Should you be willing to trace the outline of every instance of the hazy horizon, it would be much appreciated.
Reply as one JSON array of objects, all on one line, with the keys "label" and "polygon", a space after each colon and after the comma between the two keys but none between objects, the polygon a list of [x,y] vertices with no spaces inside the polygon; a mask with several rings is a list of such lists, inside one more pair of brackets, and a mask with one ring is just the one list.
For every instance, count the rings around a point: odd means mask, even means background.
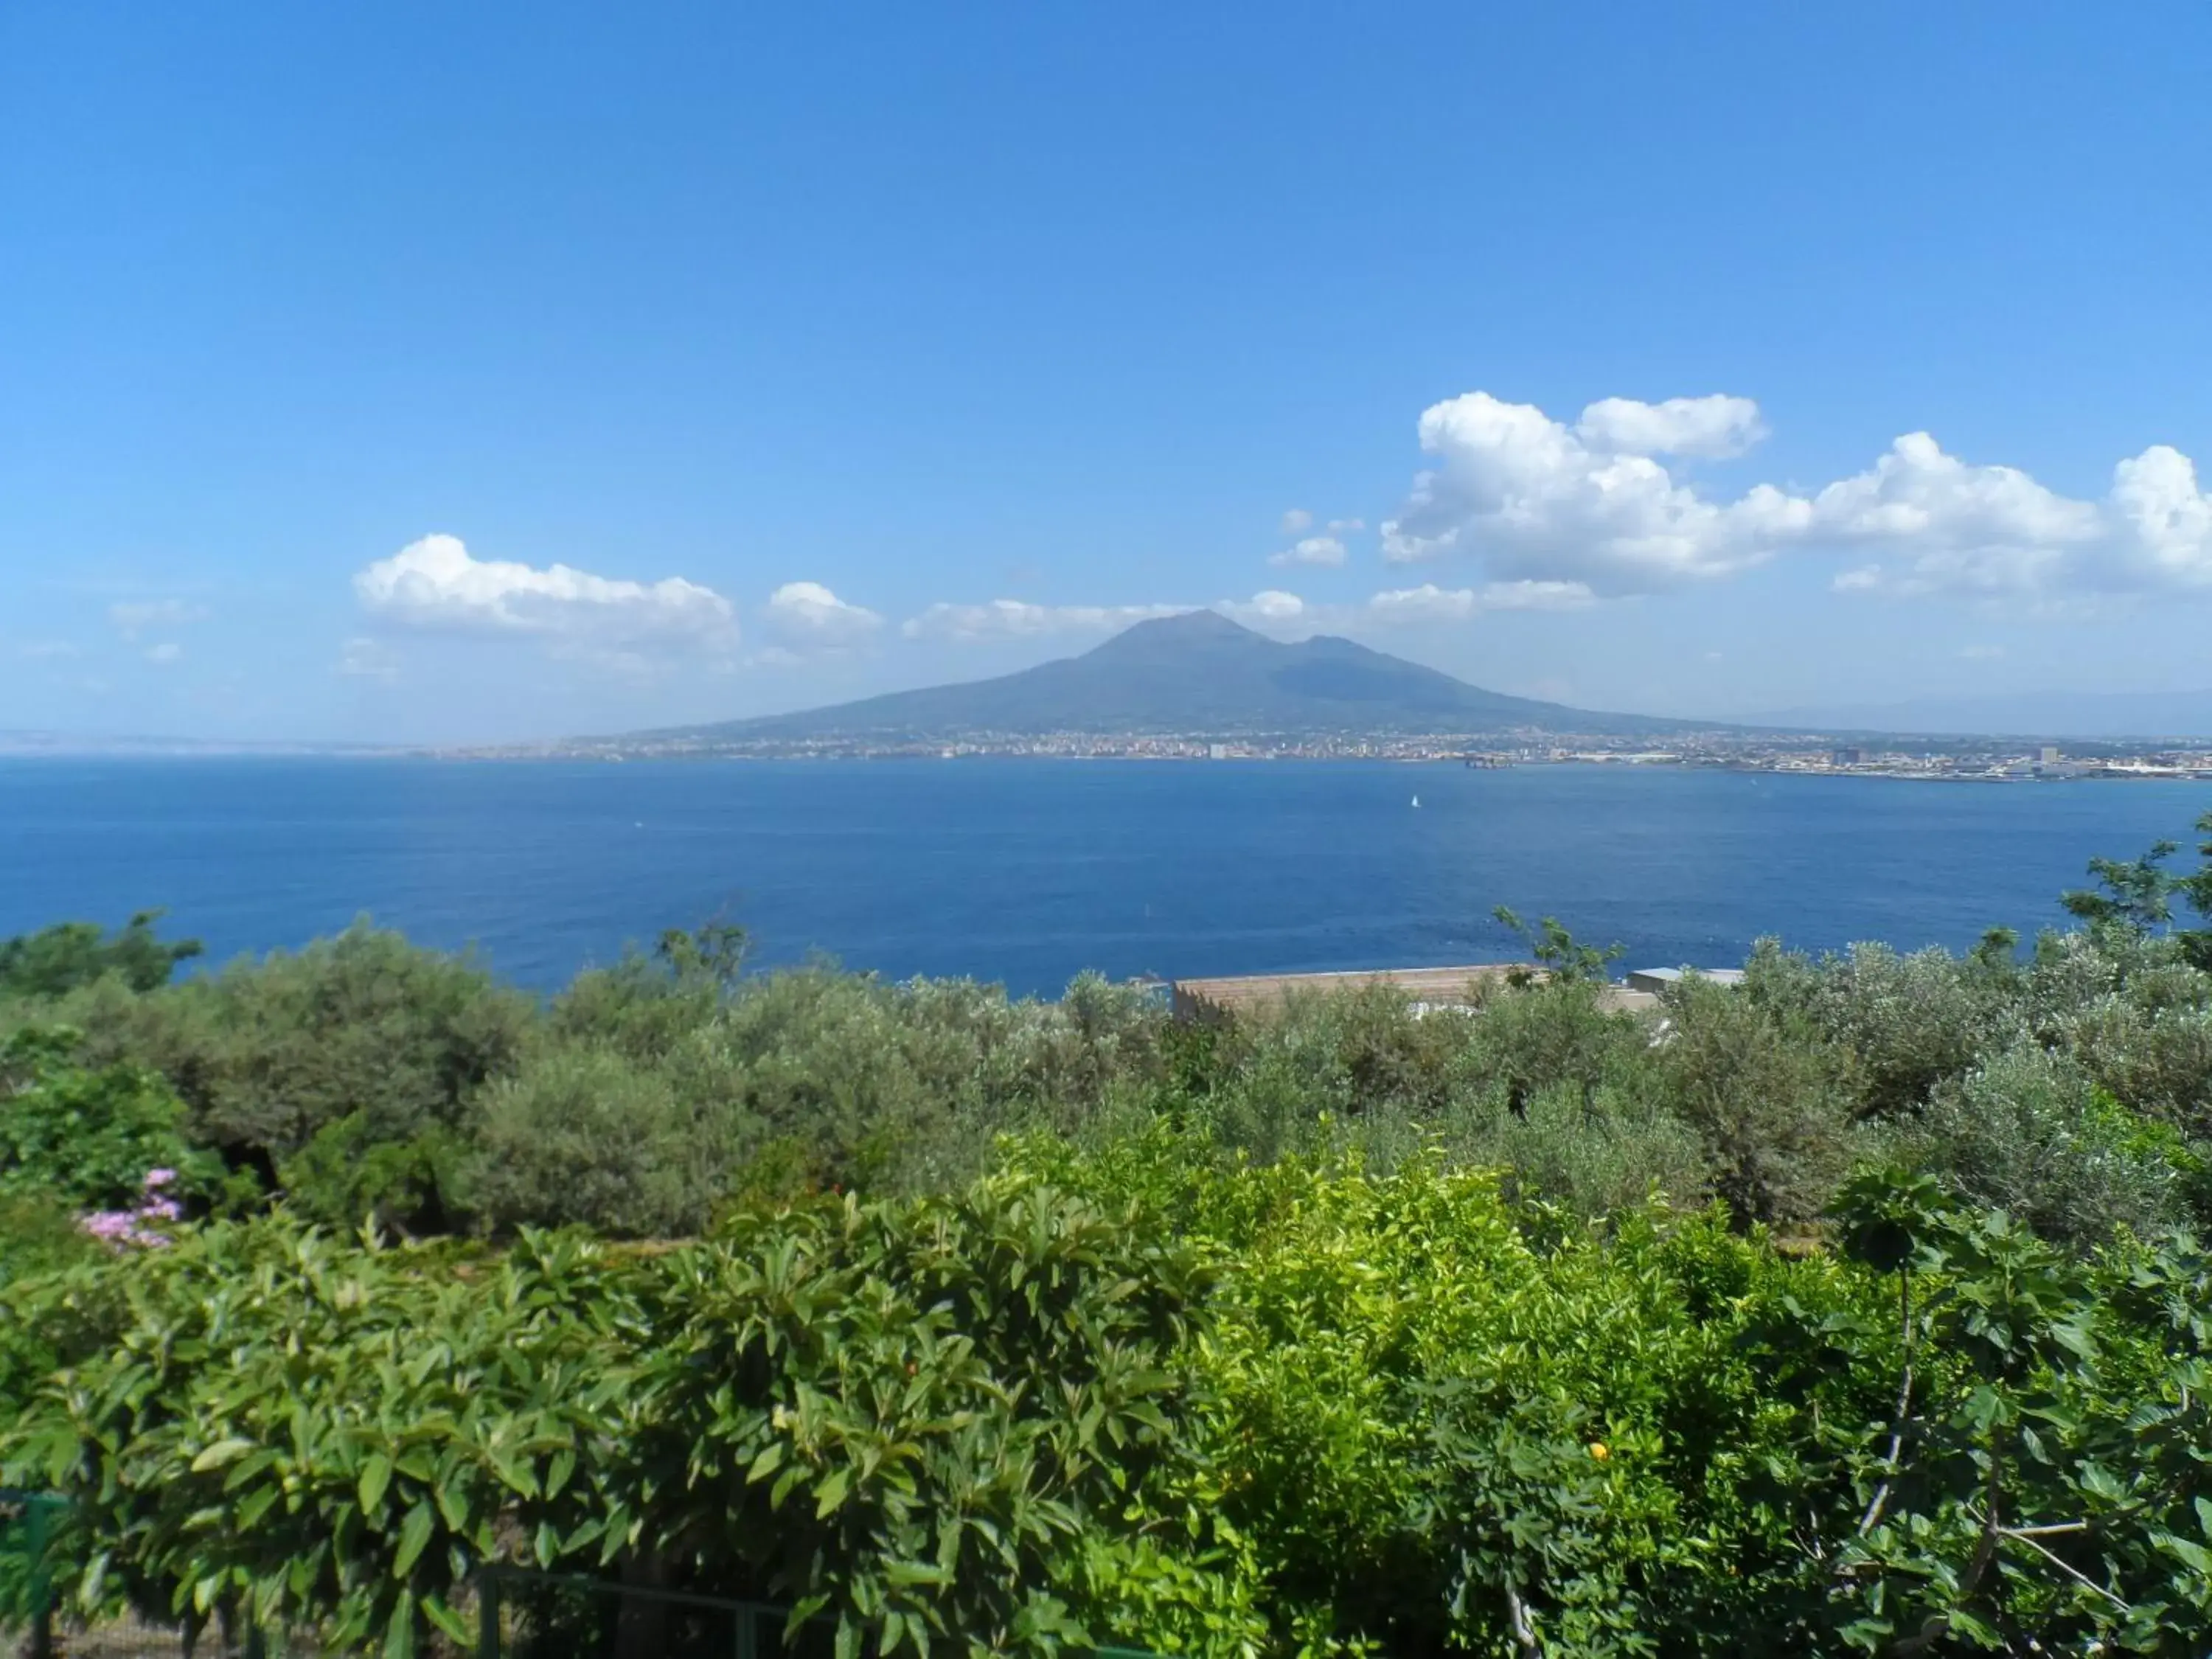
[{"label": "hazy horizon", "polygon": [[[1897,735],[2074,738],[2088,740],[2212,736],[2212,688],[2147,693],[2044,688],[2017,692],[1826,703],[1726,716],[1695,709],[1626,708],[1589,712],[1646,715],[1780,730],[1857,732]],[[435,739],[322,736],[310,732],[279,738],[224,738],[146,729],[0,727],[0,754],[8,744],[46,738],[61,753],[71,744],[164,744],[334,750],[434,747],[447,748],[625,735],[613,731],[548,732],[520,738],[463,735]],[[834,706],[810,703],[757,712],[762,717]],[[890,686],[885,691],[926,688]]]}]

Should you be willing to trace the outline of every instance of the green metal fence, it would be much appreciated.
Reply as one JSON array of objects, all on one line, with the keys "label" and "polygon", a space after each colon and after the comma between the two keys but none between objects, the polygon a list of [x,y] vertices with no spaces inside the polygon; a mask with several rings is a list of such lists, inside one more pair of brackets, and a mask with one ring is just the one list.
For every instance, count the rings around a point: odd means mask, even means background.
[{"label": "green metal fence", "polygon": [[48,1560],[49,1545],[65,1504],[50,1495],[0,1487],[0,1632],[24,1637],[26,1652],[33,1659],[48,1659],[53,1650],[51,1572]]},{"label": "green metal fence", "polygon": [[28,1659],[217,1659],[234,1653],[246,1659],[271,1659],[271,1646],[258,1632],[189,1631],[179,1623],[150,1621],[125,1610],[84,1625],[64,1619],[54,1594],[52,1553],[68,1508],[66,1500],[52,1494],[0,1487],[0,1656]]},{"label": "green metal fence", "polygon": [[[587,1577],[495,1565],[480,1569],[475,1577],[479,1632],[477,1659],[762,1659],[782,1653],[790,1609],[764,1604]],[[801,1631],[799,1652],[829,1652],[826,1627]]]},{"label": "green metal fence", "polygon": [[[831,1621],[814,1619],[793,1632],[789,1607],[605,1579],[495,1565],[479,1568],[472,1581],[478,1632],[476,1659],[832,1659],[835,1632]],[[67,1504],[51,1495],[0,1487],[0,1656],[23,1655],[25,1659],[164,1659],[209,1650],[180,1631],[123,1619],[88,1630],[58,1630],[49,1555]],[[247,1631],[238,1634],[245,1659],[301,1650]],[[1090,1659],[1161,1659],[1143,1650],[1101,1647]]]}]

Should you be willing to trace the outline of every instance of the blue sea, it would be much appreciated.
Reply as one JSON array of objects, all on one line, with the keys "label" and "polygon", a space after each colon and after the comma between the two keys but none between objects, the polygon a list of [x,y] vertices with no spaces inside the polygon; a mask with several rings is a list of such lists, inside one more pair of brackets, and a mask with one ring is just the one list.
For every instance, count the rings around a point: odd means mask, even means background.
[{"label": "blue sea", "polygon": [[1735,964],[1761,933],[1817,951],[1864,939],[1964,948],[1994,924],[2032,931],[2063,919],[2056,900],[2097,854],[2131,857],[2212,809],[2212,784],[2077,782],[2002,786],[1603,766],[1540,766],[1492,771],[1382,763],[979,762],[496,764],[416,760],[32,760],[0,762],[0,936],[71,918],[118,922],[135,908],[166,907],[171,933],[203,939],[213,959],[296,945],[365,915],[437,947],[473,946],[505,977],[546,990],[663,930],[723,916],[747,927],[765,963],[823,956],[888,975],[963,975],[1050,995],[1085,967],[1121,978],[1450,963],[1517,955],[1492,907],[1558,916],[1578,936],[1626,946],[1626,964]]}]

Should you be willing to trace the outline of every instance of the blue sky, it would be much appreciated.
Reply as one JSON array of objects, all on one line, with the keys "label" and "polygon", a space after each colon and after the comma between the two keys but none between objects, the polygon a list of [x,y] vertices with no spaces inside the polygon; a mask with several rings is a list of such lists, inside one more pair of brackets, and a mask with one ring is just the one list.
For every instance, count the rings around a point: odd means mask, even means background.
[{"label": "blue sky", "polygon": [[499,738],[738,715],[1002,670],[1082,648],[1151,608],[1218,603],[1276,633],[1346,632],[1492,687],[1603,707],[1717,714],[1963,690],[2211,685],[2212,508],[2193,462],[2212,463],[2212,122],[2203,92],[2212,13],[2200,4],[1352,6],[117,5],[27,0],[0,9],[0,727],[248,738]]}]

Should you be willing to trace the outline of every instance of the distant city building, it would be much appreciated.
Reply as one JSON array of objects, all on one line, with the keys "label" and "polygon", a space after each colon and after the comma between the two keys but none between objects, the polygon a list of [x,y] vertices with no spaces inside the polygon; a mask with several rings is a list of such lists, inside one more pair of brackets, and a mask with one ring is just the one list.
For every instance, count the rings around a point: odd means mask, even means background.
[{"label": "distant city building", "polygon": [[2039,750],[2038,763],[2045,767],[2054,766],[2061,763],[2061,751],[2057,745],[2042,745]]},{"label": "distant city building", "polygon": [[1717,984],[1730,986],[1741,983],[1744,977],[1743,969],[1738,969],[1655,968],[1631,971],[1626,977],[1626,987],[1632,992],[1656,994],[1691,975]]},{"label": "distant city building", "polygon": [[1831,757],[1832,764],[1838,767],[1849,767],[1862,764],[1865,758],[1865,750],[1857,747],[1839,747],[1833,750]]}]

